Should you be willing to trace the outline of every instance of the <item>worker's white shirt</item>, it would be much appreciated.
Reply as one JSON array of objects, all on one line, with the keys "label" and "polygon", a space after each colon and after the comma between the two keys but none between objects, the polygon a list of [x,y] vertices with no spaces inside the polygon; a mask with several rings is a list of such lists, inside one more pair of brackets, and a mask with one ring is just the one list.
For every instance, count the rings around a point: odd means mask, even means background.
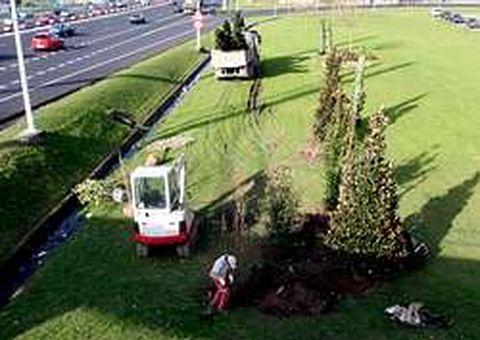
[{"label": "worker's white shirt", "polygon": [[227,274],[229,269],[229,265],[227,261],[227,256],[229,255],[222,255],[216,259],[214,263],[210,272],[210,276],[217,279],[223,279],[225,278]]}]

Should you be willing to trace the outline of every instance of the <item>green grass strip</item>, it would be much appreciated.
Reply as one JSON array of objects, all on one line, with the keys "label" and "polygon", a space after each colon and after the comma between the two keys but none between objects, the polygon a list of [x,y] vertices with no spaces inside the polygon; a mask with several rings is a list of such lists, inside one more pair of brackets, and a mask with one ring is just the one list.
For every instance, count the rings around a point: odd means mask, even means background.
[{"label": "green grass strip", "polygon": [[36,121],[39,128],[48,133],[44,144],[37,146],[20,146],[14,140],[24,124],[18,124],[1,133],[0,142],[0,261],[42,216],[46,214],[68,191],[71,187],[86,177],[101,160],[127,136],[129,129],[112,121],[105,112],[109,108],[114,108],[130,113],[136,120],[141,121],[161,104],[171,92],[200,60],[201,56],[195,52],[191,45],[187,44],[166,52],[123,71],[119,72],[96,84],[83,89],[41,109],[36,116]]}]

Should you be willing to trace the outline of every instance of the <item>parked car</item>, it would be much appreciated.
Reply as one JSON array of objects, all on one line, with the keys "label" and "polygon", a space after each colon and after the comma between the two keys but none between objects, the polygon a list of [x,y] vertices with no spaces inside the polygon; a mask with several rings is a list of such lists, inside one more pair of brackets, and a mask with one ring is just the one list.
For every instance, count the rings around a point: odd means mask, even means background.
[{"label": "parked car", "polygon": [[480,20],[478,19],[473,19],[475,20],[470,20],[467,24],[468,28],[473,29],[480,29]]},{"label": "parked car", "polygon": [[455,14],[451,17],[450,21],[455,24],[464,24],[465,22],[465,20],[461,14],[455,13],[457,14]]},{"label": "parked car", "polygon": [[444,11],[442,8],[432,8],[431,11],[431,16],[435,18],[440,18],[442,15]]},{"label": "parked car", "polygon": [[452,13],[449,11],[443,11],[440,16],[443,19],[447,21],[449,21],[452,16]]},{"label": "parked car", "polygon": [[138,13],[130,15],[129,20],[130,23],[133,24],[144,24],[146,23],[146,19],[144,15],[140,13]]},{"label": "parked car", "polygon": [[70,37],[74,35],[75,33],[75,28],[69,24],[63,23],[56,23],[58,24],[54,24],[50,30],[50,33],[59,37]]},{"label": "parked car", "polygon": [[50,33],[46,32],[42,32],[36,34],[32,39],[31,44],[31,48],[34,50],[53,51],[58,50],[64,46],[63,40],[56,36]]}]

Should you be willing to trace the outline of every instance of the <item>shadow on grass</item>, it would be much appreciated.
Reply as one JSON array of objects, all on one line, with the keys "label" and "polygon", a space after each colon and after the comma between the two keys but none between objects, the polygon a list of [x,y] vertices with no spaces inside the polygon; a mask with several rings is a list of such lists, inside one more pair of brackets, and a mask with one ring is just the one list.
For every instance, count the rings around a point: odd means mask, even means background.
[{"label": "shadow on grass", "polygon": [[[377,62],[372,64],[368,66],[366,71],[365,78],[366,79],[398,71],[411,66],[415,64],[415,62],[406,62],[391,66],[379,68],[382,64],[381,62]],[[342,83],[346,83],[346,84],[354,82],[355,72],[352,70],[342,74]]]},{"label": "shadow on grass", "polygon": [[385,42],[377,44],[372,45],[371,48],[376,51],[379,51],[391,49],[396,49],[402,47],[402,45],[401,43],[397,41],[398,42],[388,41],[390,42]]},{"label": "shadow on grass", "polygon": [[[84,177],[95,164],[100,161],[100,155],[105,154],[108,149],[101,140],[90,138],[83,138],[57,133],[48,133],[43,138],[44,142],[39,145],[18,147],[2,159],[2,165],[0,169],[0,214],[1,218],[0,259],[28,232],[30,227],[62,198],[68,192],[70,187],[74,185]],[[16,147],[14,142],[10,147]],[[33,213],[27,214],[28,211]]]},{"label": "shadow on grass", "polygon": [[[224,224],[229,226],[228,232],[236,231],[229,227],[241,222],[235,220],[240,214],[237,210],[239,200],[244,202],[243,223],[251,225],[256,222],[260,214],[259,202],[264,196],[266,179],[263,171],[258,171],[202,208],[200,212],[207,222],[203,228],[203,235],[193,259],[183,260],[178,258],[173,247],[156,248],[150,258],[137,258],[131,237],[133,229],[133,221],[123,218],[107,218],[100,213],[91,219],[64,245],[59,254],[53,254],[42,274],[18,301],[5,307],[0,313],[0,324],[6,318],[13,317],[18,321],[13,308],[15,304],[30,303],[31,312],[21,316],[21,322],[14,322],[8,327],[0,327],[0,339],[10,339],[48,320],[79,309],[96,311],[107,316],[111,315],[130,323],[140,324],[152,329],[161,329],[172,336],[182,334],[187,337],[207,336],[211,324],[202,321],[204,287],[207,283],[207,274],[209,266],[218,252],[213,253],[209,247],[222,250],[235,248],[237,243],[227,242],[219,246],[218,239]],[[48,300],[48,308],[44,308],[46,303],[43,298]],[[41,287],[48,287],[47,292]],[[94,338],[100,334],[93,333]]]},{"label": "shadow on grass", "polygon": [[389,118],[389,124],[393,124],[401,117],[407,113],[417,108],[418,106],[418,102],[428,95],[424,93],[419,95],[418,95],[409,99],[387,108],[387,114]]},{"label": "shadow on grass", "polygon": [[305,60],[311,59],[309,55],[294,54],[296,55],[288,55],[266,59],[261,61],[261,66],[262,78],[269,78],[278,76],[283,74],[296,73],[306,73],[306,66],[302,64]]},{"label": "shadow on grass", "polygon": [[[117,327],[141,326],[146,329],[136,329],[140,337],[152,338],[156,336],[217,339],[222,338],[250,338],[261,329],[272,337],[281,335],[289,327],[288,323],[266,318],[249,319],[249,328],[245,330],[242,311],[232,311],[232,315],[219,318],[212,323],[202,320],[202,291],[206,283],[206,273],[212,258],[204,252],[197,253],[193,259],[180,260],[169,250],[159,252],[156,257],[145,259],[136,258],[131,238],[132,221],[120,218],[108,218],[100,214],[91,219],[56,256],[52,257],[28,290],[13,303],[5,307],[0,313],[0,338],[9,340],[49,321],[52,328],[42,329],[47,332],[60,326],[63,334],[75,334],[80,337],[115,334]],[[338,336],[352,335],[359,327],[369,334],[388,334],[400,336],[407,332],[388,323],[368,322],[381,316],[381,311],[386,303],[397,302],[406,294],[419,298],[435,309],[455,314],[457,324],[452,329],[436,333],[446,337],[461,334],[475,334],[477,313],[471,306],[478,291],[477,286],[480,269],[478,262],[458,259],[438,258],[424,270],[431,274],[422,273],[410,274],[425,277],[422,281],[409,283],[410,277],[404,278],[407,282],[402,284],[402,292],[392,291],[388,301],[378,301],[372,304],[358,304],[348,314],[349,324],[354,321],[355,327],[345,327],[340,330],[333,325],[343,312],[341,307],[338,315],[313,324],[311,319],[296,319],[298,323],[307,327],[299,334],[307,334],[314,329],[317,337],[329,329],[335,328]],[[430,235],[430,244],[437,247],[450,229],[453,222],[467,204],[480,179],[480,173],[476,174],[451,188],[444,194],[429,200],[417,215],[408,218],[408,223],[425,223]],[[240,184],[239,188],[253,182],[250,195],[257,196],[261,190],[264,176],[262,172],[258,172]],[[212,212],[223,210],[224,201],[229,202],[237,187],[213,201],[205,209]],[[94,328],[91,311],[98,323],[117,321],[109,327]],[[457,280],[455,289],[451,287],[452,278]],[[75,324],[65,321],[75,316]]]},{"label": "shadow on grass", "polygon": [[356,38],[351,40],[352,41],[347,40],[336,44],[337,47],[342,47],[347,46],[350,44],[354,46],[362,46],[362,43],[375,39],[376,35],[369,34],[371,35],[367,35]]},{"label": "shadow on grass", "polygon": [[224,112],[217,113],[201,116],[201,118],[192,121],[192,120],[185,123],[175,125],[161,130],[161,131],[151,142],[160,139],[169,138],[186,132],[195,129],[219,123],[233,118],[238,116],[245,115],[246,111],[243,109],[233,110],[227,114],[222,113]]},{"label": "shadow on grass", "polygon": [[419,184],[426,180],[428,173],[436,168],[433,164],[438,154],[430,154],[426,152],[422,152],[422,153],[404,163],[399,165],[395,170],[395,177],[398,185],[402,188],[399,194],[400,198],[405,195],[412,190]]},{"label": "shadow on grass", "polygon": [[469,201],[474,191],[480,180],[480,171],[456,186],[451,188],[444,194],[430,199],[422,208],[419,212],[406,218],[405,222],[407,226],[420,226],[427,237],[427,241],[431,248],[434,254],[438,254],[440,250],[440,244],[451,228],[456,216],[460,214]]},{"label": "shadow on grass", "polygon": [[153,82],[157,82],[159,81],[171,84],[180,84],[182,81],[164,77],[152,76],[141,74],[118,74],[110,76],[89,77],[85,77],[77,78],[72,80],[64,81],[57,82],[40,87],[43,88],[48,88],[69,85],[90,83],[94,83],[104,79],[113,79],[118,78],[129,79],[133,79],[148,80]]}]

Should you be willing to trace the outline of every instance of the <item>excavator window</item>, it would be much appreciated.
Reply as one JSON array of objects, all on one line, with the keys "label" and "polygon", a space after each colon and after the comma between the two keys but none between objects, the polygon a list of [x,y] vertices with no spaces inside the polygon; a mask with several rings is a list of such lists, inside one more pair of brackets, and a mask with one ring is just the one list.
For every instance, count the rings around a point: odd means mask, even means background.
[{"label": "excavator window", "polygon": [[137,178],[135,181],[135,190],[136,196],[137,208],[142,209],[165,209],[167,201],[166,200],[165,179],[162,177],[145,177],[141,178]]}]

